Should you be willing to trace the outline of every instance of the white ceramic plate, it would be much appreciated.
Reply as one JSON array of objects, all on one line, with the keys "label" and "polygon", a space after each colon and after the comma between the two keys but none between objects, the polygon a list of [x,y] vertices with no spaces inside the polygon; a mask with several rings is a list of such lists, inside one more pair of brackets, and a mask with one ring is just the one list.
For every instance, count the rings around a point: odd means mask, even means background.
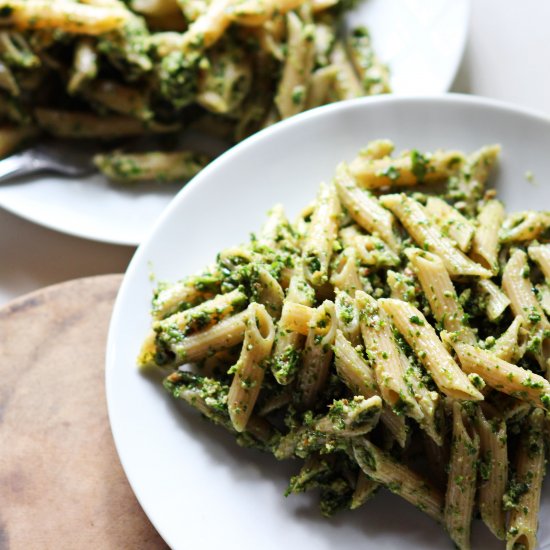
[{"label": "white ceramic plate", "polygon": [[[299,466],[295,463],[280,463],[255,451],[240,449],[224,431],[202,420],[194,411],[171,400],[160,385],[140,375],[134,361],[150,323],[151,269],[158,279],[174,281],[211,263],[220,249],[247,241],[250,232],[259,228],[269,207],[281,201],[291,218],[314,197],[319,182],[330,179],[338,162],[349,159],[372,138],[392,138],[399,148],[430,150],[440,147],[473,150],[484,144],[500,142],[504,148],[498,176],[498,190],[510,210],[547,207],[550,200],[550,121],[530,113],[473,97],[451,95],[433,98],[382,98],[350,101],[306,113],[253,136],[212,163],[177,196],[133,258],[116,301],[109,335],[106,378],[108,406],[113,433],[125,472],[139,500],[154,525],[172,548],[219,548],[240,550],[256,547],[266,550],[295,549],[312,550],[339,549],[452,548],[442,529],[407,503],[384,492],[356,512],[342,513],[329,521],[320,517],[315,499],[307,495],[282,497],[289,477]],[[501,548],[477,521],[473,548]],[[550,525],[541,521],[541,540],[550,545]],[[550,493],[545,491],[542,518],[550,515]],[[525,170],[533,171],[538,185],[525,181]]]},{"label": "white ceramic plate", "polygon": [[[89,178],[76,180],[45,176],[26,179],[15,183],[0,184],[0,206],[20,216],[53,229],[81,237],[118,244],[137,245],[145,238],[154,222],[179,189],[179,185],[140,184],[133,189],[109,184],[100,174]],[[458,67],[467,35],[470,0],[364,0],[349,18],[349,25],[367,24],[371,30],[376,49],[392,70],[392,86],[397,94],[433,94],[448,91]],[[219,150],[210,144],[207,149]]]}]

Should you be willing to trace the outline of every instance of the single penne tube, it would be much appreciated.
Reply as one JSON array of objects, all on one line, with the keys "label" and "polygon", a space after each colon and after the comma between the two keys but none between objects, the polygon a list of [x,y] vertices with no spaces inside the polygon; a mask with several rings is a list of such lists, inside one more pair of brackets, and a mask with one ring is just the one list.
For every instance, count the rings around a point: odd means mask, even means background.
[{"label": "single penne tube", "polygon": [[498,255],[500,245],[499,234],[505,216],[504,205],[498,200],[489,200],[482,206],[477,219],[478,224],[473,238],[472,247],[470,255],[474,260],[488,269],[494,274],[499,272]]},{"label": "single penne tube", "polygon": [[529,258],[533,261],[537,263],[542,272],[547,283],[550,284],[550,244],[540,244],[534,245],[534,244],[529,246],[528,251]]},{"label": "single penne tube", "polygon": [[466,252],[469,250],[476,230],[475,226],[456,209],[440,198],[429,196],[426,205],[426,211],[430,217],[441,229],[443,234],[454,240],[461,251]]},{"label": "single penne tube", "polygon": [[96,77],[98,72],[98,53],[93,39],[89,37],[83,37],[76,44],[71,72],[71,76],[67,87],[70,94],[74,94],[80,91],[85,85]]},{"label": "single penne tube", "polygon": [[212,298],[220,291],[221,277],[215,268],[200,274],[189,277],[181,281],[170,284],[161,283],[155,291],[152,306],[152,315],[154,320],[160,320],[180,310],[192,307],[199,303]]},{"label": "single penne tube", "polygon": [[536,211],[528,211],[511,214],[505,219],[499,235],[500,239],[503,243],[520,242],[531,241],[538,238],[544,231],[550,227],[550,212]]},{"label": "single penne tube", "polygon": [[535,550],[537,546],[537,533],[542,485],[546,470],[546,465],[543,438],[544,422],[544,412],[535,409],[528,417],[522,433],[515,463],[515,474],[517,483],[525,485],[526,491],[519,497],[516,505],[512,510],[509,517],[506,550],[521,548],[528,550]]},{"label": "single penne tube", "polygon": [[418,246],[425,250],[433,253],[440,257],[451,277],[475,276],[486,278],[491,277],[491,272],[469,258],[464,253],[457,249],[452,241],[444,236],[439,228],[428,217],[423,206],[417,201],[402,193],[382,196],[380,200],[381,204],[392,211],[399,219]]},{"label": "single penne tube", "polygon": [[376,395],[367,399],[362,396],[356,396],[352,399],[343,399],[338,401],[334,401],[329,410],[328,414],[316,421],[314,430],[322,433],[339,437],[354,437],[367,434],[377,425],[383,405],[381,398]]},{"label": "single penne tube", "polygon": [[404,251],[411,262],[435,318],[448,332],[456,333],[457,337],[467,343],[474,344],[476,340],[473,330],[466,324],[464,311],[458,300],[455,289],[443,262],[438,256],[417,248],[409,248]]},{"label": "single penne tube", "polygon": [[450,194],[451,199],[459,201],[463,210],[472,216],[476,214],[478,201],[483,198],[487,181],[493,167],[496,163],[499,157],[501,149],[499,145],[491,145],[483,147],[467,156],[459,171],[456,174]]},{"label": "single penne tube", "polygon": [[312,71],[307,90],[307,96],[304,110],[308,110],[325,104],[329,101],[330,92],[334,87],[338,74],[338,67],[334,65],[329,65],[313,71]]},{"label": "single penne tube", "polygon": [[335,180],[335,184],[341,204],[345,207],[350,215],[357,224],[373,235],[377,235],[393,250],[398,250],[398,242],[394,232],[394,217],[388,210],[382,207],[376,198],[357,186],[347,166],[343,163],[337,167]]},{"label": "single penne tube", "polygon": [[502,503],[508,480],[507,423],[497,414],[490,414],[480,407],[475,418],[475,427],[480,441],[478,505],[481,517],[483,521],[494,535],[500,539],[504,539],[506,535],[505,514]]},{"label": "single penne tube", "polygon": [[269,313],[274,319],[278,320],[281,315],[284,298],[284,292],[281,286],[272,274],[262,265],[252,265],[251,271],[254,278],[254,299],[259,303],[264,305]]},{"label": "single penne tube", "polygon": [[[304,343],[308,328],[307,327],[304,334],[298,331],[290,330],[286,327],[287,313],[283,313],[277,327],[276,336],[271,363],[271,368],[274,376],[279,384],[286,385],[292,382],[298,369],[300,356]],[[288,312],[284,309],[289,304],[295,304],[309,307],[313,305],[315,297],[313,289],[308,284],[303,277],[302,272],[292,275],[283,307],[283,312]],[[309,324],[310,318],[306,322],[306,328]]]},{"label": "single penne tube", "polygon": [[149,106],[149,99],[144,91],[110,80],[95,80],[89,83],[79,92],[85,99],[93,103],[97,103],[116,113],[130,116],[146,121],[152,119],[154,115]]},{"label": "single penne tube", "polygon": [[379,299],[379,304],[408,343],[420,361],[429,372],[440,391],[453,398],[457,399],[478,401],[483,400],[483,396],[471,383],[465,374],[451,356],[437,335],[434,329],[419,310],[410,304],[399,300],[389,299]]},{"label": "single penne tube", "polygon": [[210,160],[208,156],[190,151],[165,152],[155,151],[140,153],[125,153],[120,150],[107,153],[95,155],[93,159],[95,165],[108,179],[122,183],[129,183],[143,181],[157,181],[162,182],[179,181],[186,181],[192,178],[206,166]]},{"label": "single penne tube", "polygon": [[391,140],[385,139],[376,139],[368,142],[367,146],[363,148],[359,151],[358,156],[366,160],[375,160],[380,159],[391,156],[395,148],[394,144]]},{"label": "single penne tube", "polygon": [[329,369],[333,356],[332,348],[337,330],[337,323],[335,307],[333,302],[326,300],[317,308],[311,321],[302,357],[302,365],[297,378],[296,390],[299,396],[300,407],[307,409],[312,407],[318,394],[324,386],[329,373]]},{"label": "single penne tube", "polygon": [[361,469],[358,474],[354,491],[350,504],[350,509],[355,510],[364,504],[374,496],[380,487],[381,485],[370,479]]},{"label": "single penne tube", "polygon": [[510,300],[502,290],[491,279],[480,279],[476,284],[477,289],[484,297],[486,301],[485,313],[490,321],[495,321],[503,314],[510,304]]},{"label": "single penne tube", "polygon": [[534,356],[542,369],[550,374],[548,362],[550,355],[550,323],[547,318],[533,291],[531,281],[529,277],[529,267],[527,261],[527,254],[521,250],[515,249],[512,253],[504,269],[502,277],[502,289],[511,301],[511,307],[513,314],[522,316],[525,322],[524,326],[529,332],[531,337],[528,349]]},{"label": "single penne tube", "polygon": [[353,438],[353,452],[358,465],[367,476],[374,481],[386,487],[391,491],[397,494],[418,508],[439,523],[443,520],[443,508],[444,498],[441,492],[432,485],[429,480],[421,476],[377,447],[364,437]]},{"label": "single penne tube", "polygon": [[367,398],[371,397],[377,393],[377,385],[375,375],[373,369],[365,360],[360,353],[349,341],[339,328],[336,332],[334,347],[334,359],[336,370],[339,376],[353,393],[353,395],[361,395]]},{"label": "single penne tube", "polygon": [[182,364],[188,362],[197,362],[207,357],[210,353],[230,348],[238,344],[243,341],[248,315],[247,310],[227,318],[214,325],[207,330],[198,332],[184,338],[178,342],[173,342],[170,346],[170,350],[175,354],[175,364]]},{"label": "single penne tube", "polygon": [[430,183],[444,181],[455,173],[464,161],[464,155],[456,151],[437,151],[430,155],[428,154],[422,155],[417,150],[403,153],[400,157],[386,157],[378,159],[370,159],[362,155],[357,156],[350,164],[350,171],[360,187],[374,189],[396,186],[412,186],[421,183]]},{"label": "single penne tube", "polygon": [[490,352],[459,342],[452,342],[462,368],[467,374],[476,373],[484,380],[487,385],[499,391],[521,400],[528,402],[535,406],[550,410],[550,383],[542,377],[528,370],[500,359]]},{"label": "single penne tube", "polygon": [[360,327],[368,359],[375,373],[378,388],[384,400],[393,410],[406,414],[421,423],[424,416],[418,404],[405,384],[403,365],[400,355],[400,351],[394,338],[392,330],[392,324],[389,318],[376,300],[362,291],[358,291],[355,297],[357,307],[360,312]]},{"label": "single penne tube", "polygon": [[336,295],[335,304],[338,326],[338,327],[342,332],[346,339],[350,341],[353,346],[361,344],[361,330],[359,316],[359,312],[356,307],[354,299],[349,294],[344,291],[339,291]]},{"label": "single penne tube", "polygon": [[338,72],[335,82],[334,91],[337,100],[343,100],[355,98],[364,95],[364,91],[347,54],[346,50],[343,44],[340,40],[336,40],[329,56],[330,64],[336,67]]},{"label": "single penne tube", "polygon": [[318,194],[316,203],[302,248],[302,256],[305,278],[313,287],[319,287],[328,281],[329,266],[333,251],[333,246],[337,235],[339,222],[340,206],[334,185],[321,184]]},{"label": "single penne tube", "polygon": [[445,526],[451,538],[459,549],[466,550],[470,548],[470,535],[472,516],[475,502],[477,473],[477,464],[480,448],[480,438],[459,401],[453,401],[453,424],[452,441],[447,488],[445,499],[445,509],[444,514]]},{"label": "single penne tube", "polygon": [[[356,348],[346,339],[341,330],[337,330],[333,349],[334,351],[334,362],[338,375],[352,392],[355,395],[359,395],[368,398],[378,394],[376,379],[373,369],[365,360],[360,351]],[[405,446],[407,434],[407,429],[404,416],[395,414],[388,405],[384,404],[381,413],[380,420],[389,431],[401,447]]]},{"label": "single penne tube", "polygon": [[165,319],[154,322],[153,327],[160,339],[168,343],[174,340],[180,339],[195,331],[209,328],[223,319],[245,308],[248,303],[248,298],[245,293],[238,289],[225,294],[218,294],[215,297],[189,309],[173,314]]},{"label": "single penne tube", "polygon": [[275,103],[282,120],[304,110],[307,98],[307,91],[311,74],[313,69],[315,49],[313,40],[314,32],[313,25],[303,23],[296,13],[291,12],[286,15],[288,32],[286,58],[275,98]]},{"label": "single penne tube", "polygon": [[260,244],[274,250],[278,250],[282,247],[296,247],[296,241],[289,222],[287,218],[283,206],[277,203],[268,213],[268,217],[258,237]]},{"label": "single penne tube", "polygon": [[265,362],[271,352],[275,336],[275,328],[271,317],[264,306],[260,304],[252,303],[247,310],[246,326],[241,354],[235,366],[231,368],[229,372],[235,372],[228,394],[227,405],[232,424],[237,432],[243,432],[246,428],[249,419],[254,407],[261,388],[266,368]]},{"label": "single penne tube", "polygon": [[366,95],[372,95],[390,92],[390,77],[388,67],[381,63],[375,54],[369,32],[365,27],[356,27],[350,34],[346,42],[348,52],[352,64],[359,78],[361,84]]},{"label": "single penne tube", "polygon": [[516,316],[514,320],[506,330],[495,342],[494,346],[489,350],[501,359],[510,363],[516,364],[524,354],[526,350],[528,340],[525,334],[521,334],[528,331],[521,330],[524,324],[523,316]]},{"label": "single penne tube", "polygon": [[330,278],[330,283],[338,290],[348,293],[353,297],[356,291],[364,288],[358,272],[358,262],[357,251],[355,247],[351,246],[345,248],[340,255],[335,261],[333,267]]},{"label": "single penne tube", "polygon": [[148,123],[131,117],[120,115],[99,116],[88,112],[65,111],[46,108],[36,108],[35,113],[37,125],[53,136],[65,138],[83,138],[111,139],[129,136],[138,136],[150,133],[161,133],[172,132],[178,129],[178,125],[162,125],[152,122]]},{"label": "single penne tube", "polygon": [[65,0],[57,0],[53,2],[46,0],[10,0],[0,2],[0,25],[8,25],[20,30],[58,30],[70,33],[85,35],[98,35],[122,29],[127,22],[135,16],[129,10],[120,8],[92,6]]},{"label": "single penne tube", "polygon": [[417,403],[423,415],[422,419],[419,421],[419,425],[430,438],[434,441],[436,445],[443,445],[444,442],[443,437],[442,422],[443,416],[440,404],[440,397],[438,393],[434,391],[430,391],[422,379],[423,374],[419,368],[411,362],[401,348],[399,353],[406,384]]}]

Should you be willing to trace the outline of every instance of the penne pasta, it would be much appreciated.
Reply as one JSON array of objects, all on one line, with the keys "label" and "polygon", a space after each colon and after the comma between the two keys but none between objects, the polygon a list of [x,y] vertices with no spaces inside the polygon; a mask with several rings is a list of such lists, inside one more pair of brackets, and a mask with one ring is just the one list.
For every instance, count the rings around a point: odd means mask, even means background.
[{"label": "penne pasta", "polygon": [[431,219],[441,228],[443,235],[449,237],[456,242],[459,249],[464,252],[468,252],[472,243],[472,240],[476,231],[475,226],[456,209],[440,198],[430,196],[426,203],[426,211]]},{"label": "penne pasta", "polygon": [[502,277],[502,289],[510,300],[512,312],[517,316],[523,316],[525,327],[530,333],[530,342],[528,346],[528,351],[533,354],[544,371],[550,372],[548,362],[550,355],[550,324],[546,316],[534,294],[529,276],[529,267],[527,261],[527,254],[517,248],[512,254],[504,269]]},{"label": "penne pasta", "polygon": [[429,372],[440,390],[447,395],[456,399],[471,400],[475,401],[483,400],[482,394],[474,387],[443,345],[432,326],[427,321],[422,313],[416,308],[408,303],[392,299],[381,299],[379,304],[411,347],[420,361]]},{"label": "penne pasta", "polygon": [[337,326],[336,311],[333,303],[327,300],[315,310],[315,313],[311,320],[304,349],[302,366],[298,374],[297,387],[301,406],[309,409],[313,404],[317,395],[325,384],[328,376],[330,363],[333,355],[332,346],[336,336]]},{"label": "penne pasta", "polygon": [[97,35],[120,29],[132,18],[131,12],[118,6],[112,7],[91,6],[66,0],[58,0],[54,3],[47,0],[8,0],[0,3],[0,25],[9,25],[21,30],[61,30],[65,32],[86,35]]},{"label": "penne pasta", "polygon": [[419,247],[440,257],[451,277],[466,276],[478,276],[484,278],[490,277],[490,272],[477,263],[471,260],[455,247],[453,242],[444,236],[439,228],[435,227],[430,221],[421,204],[404,194],[398,195],[386,195],[381,198],[382,205],[392,211],[399,219]]},{"label": "penne pasta", "polygon": [[453,401],[453,427],[451,453],[444,514],[445,526],[450,536],[457,548],[466,550],[470,548],[470,535],[472,516],[475,502],[477,471],[477,463],[480,450],[480,439],[463,407],[458,401]]},{"label": "penne pasta", "polygon": [[355,458],[363,471],[369,478],[386,487],[417,507],[435,520],[441,522],[443,518],[443,495],[425,479],[378,448],[365,438],[356,438],[353,442],[353,450]]},{"label": "penne pasta", "polygon": [[397,239],[394,233],[394,219],[391,213],[380,205],[377,199],[358,187],[350,174],[349,170],[345,164],[340,164],[337,169],[335,183],[339,198],[342,204],[357,224],[370,233],[379,236],[392,250],[396,250],[398,247]]},{"label": "penne pasta", "polygon": [[394,339],[390,320],[384,311],[379,305],[376,300],[364,292],[356,292],[356,300],[357,306],[361,312],[360,325],[367,356],[375,373],[377,384],[384,401],[390,405],[395,412],[403,413],[421,422],[425,416],[416,401],[409,391],[405,381],[405,373],[398,346]]},{"label": "penne pasta", "polygon": [[230,419],[236,431],[241,432],[245,430],[260,391],[266,368],[265,362],[270,354],[275,336],[275,329],[272,319],[263,305],[259,304],[251,304],[247,311],[246,325],[242,350],[238,361],[230,370],[234,375],[228,394],[227,403]]},{"label": "penne pasta", "polygon": [[306,280],[314,287],[318,287],[328,281],[329,264],[333,251],[333,243],[337,233],[340,210],[340,206],[334,186],[321,184],[316,203],[303,245],[302,258]]},{"label": "penne pasta", "polygon": [[502,290],[490,279],[481,279],[477,282],[476,286],[478,290],[484,297],[486,301],[486,313],[489,320],[492,321],[499,319],[510,304],[510,300]]},{"label": "penne pasta", "polygon": [[520,441],[515,464],[515,470],[516,484],[521,484],[524,489],[516,499],[509,501],[512,508],[509,519],[506,550],[513,550],[519,547],[532,550],[537,547],[537,532],[542,484],[546,468],[544,448],[542,437],[544,422],[544,415],[542,411],[536,409],[528,416]]},{"label": "penne pasta", "polygon": [[490,387],[519,399],[530,403],[535,406],[550,410],[550,383],[542,377],[523,368],[500,359],[490,352],[459,342],[452,343],[464,372],[478,374]]},{"label": "penne pasta", "polygon": [[448,332],[456,333],[456,337],[465,342],[472,344],[476,341],[475,334],[465,321],[465,314],[460,304],[454,287],[442,260],[436,255],[417,249],[406,249],[405,253],[413,266],[429,304],[435,318]]},{"label": "penne pasta", "polygon": [[478,496],[479,509],[482,520],[497,538],[504,539],[506,534],[505,514],[502,503],[508,480],[507,426],[505,421],[500,419],[494,410],[490,415],[488,409],[479,408],[475,420],[475,426],[479,439],[480,450],[479,461],[479,476],[480,480]]},{"label": "penne pasta", "polygon": [[294,12],[289,12],[287,16],[288,40],[286,57],[283,71],[275,99],[275,103],[282,120],[304,110],[307,98],[307,92],[314,61],[314,57],[313,26],[309,24],[304,24]]},{"label": "penne pasta", "polygon": [[[496,238],[502,206],[484,186],[500,149],[489,145],[469,155],[458,153],[452,166],[441,167],[440,186],[396,194],[364,191],[344,163],[337,168],[334,183],[321,185],[316,202],[305,207],[291,225],[280,204],[269,211],[265,224],[247,243],[222,250],[207,270],[172,284],[160,283],[154,293],[151,329],[140,348],[138,366],[174,371],[163,380],[166,389],[233,434],[239,444],[300,462],[285,495],[318,489],[321,513],[328,516],[341,509],[359,508],[384,486],[443,524],[457,548],[469,549],[472,519],[479,516],[496,538],[505,539],[509,550],[535,547],[541,483],[545,472],[544,449],[550,433],[550,382],[540,375],[550,338],[545,311],[548,306],[550,257],[546,243],[533,240],[501,242]],[[409,153],[392,159],[393,143],[376,139],[358,155],[365,161],[403,162]],[[426,183],[427,162],[440,154],[415,159],[417,183]],[[311,5],[303,5],[295,15],[308,24],[315,19]],[[321,37],[316,37],[316,64],[324,57]],[[272,24],[269,33],[284,41],[284,29]],[[258,38],[249,28],[237,31]],[[333,13],[322,17],[326,25]]]},{"label": "penne pasta", "polygon": [[497,200],[489,200],[483,205],[478,216],[478,226],[473,239],[471,257],[476,261],[488,269],[494,274],[497,274],[499,270],[498,259],[498,254],[500,246],[499,234],[505,215],[504,208],[501,202]]},{"label": "penne pasta", "polygon": [[442,181],[452,176],[464,161],[464,157],[462,153],[454,151],[437,151],[431,155],[423,155],[414,150],[395,158],[389,156],[377,159],[371,159],[363,155],[356,157],[350,165],[350,171],[360,187],[368,189],[375,189],[396,186],[411,186],[426,182],[430,183]]}]

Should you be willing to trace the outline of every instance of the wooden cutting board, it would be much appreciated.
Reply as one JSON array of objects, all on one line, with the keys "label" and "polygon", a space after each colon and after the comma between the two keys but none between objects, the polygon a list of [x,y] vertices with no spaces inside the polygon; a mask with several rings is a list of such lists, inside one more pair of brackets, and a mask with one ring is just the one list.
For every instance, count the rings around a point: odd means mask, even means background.
[{"label": "wooden cutting board", "polygon": [[122,275],[107,275],[76,280],[46,288],[16,300],[0,310],[0,550],[37,549],[152,549],[167,548],[146,517],[133,494],[124,474],[115,450],[107,415],[104,391],[104,358],[108,325],[114,300],[122,279]]}]

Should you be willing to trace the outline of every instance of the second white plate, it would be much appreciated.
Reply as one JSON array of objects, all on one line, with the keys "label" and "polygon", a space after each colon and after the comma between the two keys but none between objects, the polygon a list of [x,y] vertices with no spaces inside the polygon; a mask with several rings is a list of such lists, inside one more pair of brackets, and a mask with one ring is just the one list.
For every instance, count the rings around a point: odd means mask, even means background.
[{"label": "second white plate", "polygon": [[[90,178],[74,180],[47,176],[42,176],[0,185],[0,206],[24,218],[58,231],[94,240],[125,245],[137,245],[143,240],[158,217],[180,188],[178,184],[146,184],[130,187],[110,184],[102,177],[97,175]],[[349,26],[367,25],[371,31],[376,49],[381,59],[388,63],[392,73],[391,81],[394,93],[406,95],[437,94],[448,90],[459,66],[467,34],[470,0],[363,0],[355,11],[348,16]]]}]

